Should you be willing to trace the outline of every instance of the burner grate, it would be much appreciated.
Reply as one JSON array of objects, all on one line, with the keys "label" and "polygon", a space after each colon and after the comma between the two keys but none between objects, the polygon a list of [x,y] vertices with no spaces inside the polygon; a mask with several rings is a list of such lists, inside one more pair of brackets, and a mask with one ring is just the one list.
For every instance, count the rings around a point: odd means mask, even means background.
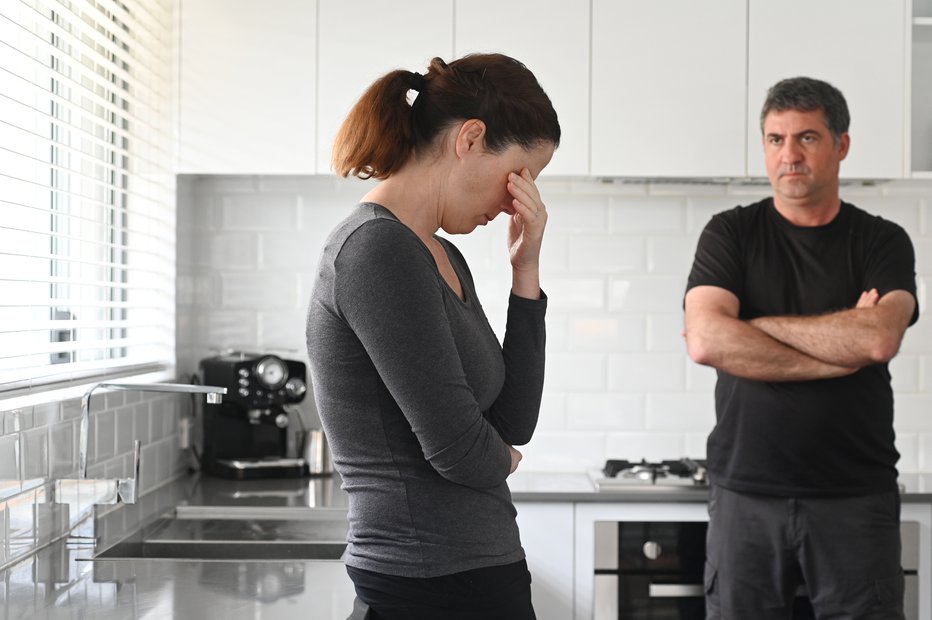
[{"label": "burner grate", "polygon": [[665,460],[657,462],[649,462],[643,459],[639,462],[615,459],[607,460],[602,473],[609,478],[634,478],[646,481],[655,482],[659,479],[670,478],[692,478],[698,483],[705,482],[705,461],[686,458],[676,460]]}]

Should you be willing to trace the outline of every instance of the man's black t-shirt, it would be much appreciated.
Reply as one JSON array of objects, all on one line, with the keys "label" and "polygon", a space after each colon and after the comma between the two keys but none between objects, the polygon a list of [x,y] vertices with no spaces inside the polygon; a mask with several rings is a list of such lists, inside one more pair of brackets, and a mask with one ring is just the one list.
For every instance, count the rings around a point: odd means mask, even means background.
[{"label": "man's black t-shirt", "polygon": [[[737,491],[785,496],[851,496],[896,490],[898,452],[894,446],[893,397],[887,363],[868,366],[851,375],[829,380],[767,382],[742,379],[719,370],[715,393],[717,422],[707,445],[708,470],[714,483]],[[862,292],[875,287],[881,296],[899,288],[916,295],[913,247],[904,229],[845,202],[832,223],[816,227],[797,227],[781,216],[770,198],[746,207],[738,207],[715,215],[702,233],[686,289],[707,284],[723,288],[738,296],[742,321],[764,316],[822,314],[854,307]],[[910,323],[918,318],[918,305]]]}]

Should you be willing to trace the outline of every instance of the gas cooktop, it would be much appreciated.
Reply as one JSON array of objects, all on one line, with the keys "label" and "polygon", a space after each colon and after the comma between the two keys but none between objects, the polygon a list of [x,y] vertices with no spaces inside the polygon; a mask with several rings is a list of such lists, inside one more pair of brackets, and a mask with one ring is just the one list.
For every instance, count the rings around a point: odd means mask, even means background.
[{"label": "gas cooktop", "polygon": [[597,490],[602,491],[618,490],[631,491],[639,490],[650,491],[667,491],[675,489],[707,489],[708,479],[704,460],[696,460],[688,458],[682,458],[677,460],[648,461],[608,460],[602,470],[591,471],[590,476]]}]

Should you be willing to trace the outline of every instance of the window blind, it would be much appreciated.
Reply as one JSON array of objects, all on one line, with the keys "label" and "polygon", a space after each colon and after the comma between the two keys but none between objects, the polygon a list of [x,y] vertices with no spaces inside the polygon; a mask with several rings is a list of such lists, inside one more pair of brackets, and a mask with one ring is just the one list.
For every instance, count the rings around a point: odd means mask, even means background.
[{"label": "window blind", "polygon": [[5,0],[0,3],[0,392],[83,382],[93,377],[138,368],[174,364],[175,183],[172,171],[172,67],[175,0]]}]

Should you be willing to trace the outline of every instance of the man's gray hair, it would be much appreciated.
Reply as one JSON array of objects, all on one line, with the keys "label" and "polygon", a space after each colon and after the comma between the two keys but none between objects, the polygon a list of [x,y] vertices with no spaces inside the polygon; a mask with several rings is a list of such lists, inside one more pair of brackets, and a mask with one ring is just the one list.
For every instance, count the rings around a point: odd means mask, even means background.
[{"label": "man's gray hair", "polygon": [[764,130],[764,122],[768,114],[773,111],[797,110],[806,111],[822,110],[828,127],[837,145],[842,135],[848,131],[850,117],[846,101],[842,93],[835,87],[824,81],[806,77],[795,77],[779,81],[769,89],[760,116],[760,123],[762,134]]}]

